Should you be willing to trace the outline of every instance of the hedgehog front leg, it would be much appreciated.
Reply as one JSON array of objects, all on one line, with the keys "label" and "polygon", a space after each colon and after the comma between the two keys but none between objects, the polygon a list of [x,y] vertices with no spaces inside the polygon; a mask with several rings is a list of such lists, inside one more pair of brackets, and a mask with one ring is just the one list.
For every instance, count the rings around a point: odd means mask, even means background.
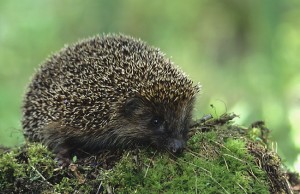
[{"label": "hedgehog front leg", "polygon": [[53,151],[56,155],[55,159],[58,163],[59,166],[68,166],[71,162],[70,158],[71,156],[71,152],[72,148],[70,148],[70,147],[63,144],[59,144],[61,145],[55,147],[55,149],[53,149]]},{"label": "hedgehog front leg", "polygon": [[71,137],[69,133],[70,133],[69,127],[63,125],[59,122],[52,122],[48,124],[41,130],[41,138],[43,143],[48,146],[49,150],[50,148],[55,155],[56,153],[56,158],[55,158],[60,166],[66,166],[70,164],[71,160],[70,161],[71,153],[75,147],[69,143]]}]

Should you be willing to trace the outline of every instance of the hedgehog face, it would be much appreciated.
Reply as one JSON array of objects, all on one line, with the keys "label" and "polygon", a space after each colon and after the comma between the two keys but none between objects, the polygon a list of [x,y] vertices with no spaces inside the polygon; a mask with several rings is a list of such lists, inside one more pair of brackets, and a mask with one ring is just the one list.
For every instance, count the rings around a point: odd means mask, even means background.
[{"label": "hedgehog face", "polygon": [[[191,120],[191,116],[193,105],[193,99],[192,101],[181,103],[183,104],[161,105],[155,106],[156,112],[160,111],[163,115],[159,117],[158,124],[156,124],[155,134],[152,139],[156,145],[162,145],[166,148],[173,153],[180,153],[183,149],[185,147],[188,137],[189,128]],[[154,120],[152,122],[156,123],[156,116],[154,116]]]},{"label": "hedgehog face", "polygon": [[152,118],[149,123],[148,128],[152,133],[151,137],[150,138],[152,143],[157,146],[160,147],[162,146],[172,153],[180,153],[183,149],[184,148],[186,143],[189,123],[190,123],[189,118],[183,115],[184,118],[179,118],[175,115],[169,112],[165,112],[162,116],[158,116],[154,114]]},{"label": "hedgehog face", "polygon": [[189,129],[191,118],[191,114],[193,106],[193,99],[189,101],[179,104],[175,105],[175,104],[168,105],[164,104],[155,104],[138,98],[134,98],[125,103],[125,116],[130,124],[131,129],[129,131],[134,132],[134,134],[140,134],[134,137],[139,137],[139,141],[145,141],[159,148],[163,148],[173,153],[180,153],[185,146],[187,140],[187,136]]}]

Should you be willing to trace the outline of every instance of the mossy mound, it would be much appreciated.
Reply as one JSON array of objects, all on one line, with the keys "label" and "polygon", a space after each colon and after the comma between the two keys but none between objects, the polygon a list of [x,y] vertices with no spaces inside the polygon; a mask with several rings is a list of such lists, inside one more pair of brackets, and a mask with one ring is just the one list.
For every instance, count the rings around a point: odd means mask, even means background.
[{"label": "mossy mound", "polygon": [[281,161],[277,154],[267,149],[268,139],[268,130],[262,122],[256,122],[248,128],[237,126],[231,121],[235,116],[226,114],[216,119],[207,119],[201,120],[193,126],[186,150],[178,157],[165,152],[155,150],[152,148],[138,147],[126,150],[104,151],[96,155],[78,153],[73,158],[73,163],[67,168],[58,167],[53,155],[43,145],[34,143],[27,143],[23,147],[1,153],[0,158],[0,190],[5,193],[26,193],[30,192],[43,193],[160,193],[279,193],[292,193],[291,184],[300,184],[298,175],[293,174],[294,181],[290,184],[288,180],[288,175],[283,170]]}]

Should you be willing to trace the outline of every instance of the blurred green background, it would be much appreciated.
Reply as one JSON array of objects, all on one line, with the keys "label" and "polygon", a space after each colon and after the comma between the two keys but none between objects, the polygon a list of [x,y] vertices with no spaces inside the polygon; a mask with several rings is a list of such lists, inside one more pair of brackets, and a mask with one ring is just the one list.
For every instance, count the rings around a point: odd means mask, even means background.
[{"label": "blurred green background", "polygon": [[[24,140],[22,133],[20,122],[21,117],[20,108],[25,89],[34,71],[43,60],[52,53],[58,50],[66,44],[72,43],[82,38],[109,32],[120,32],[140,38],[152,45],[160,48],[196,82],[201,82],[203,89],[197,104],[196,115],[198,117],[211,112],[220,115],[226,111],[238,113],[241,117],[235,121],[248,127],[255,120],[264,120],[272,131],[274,146],[290,168],[300,169],[300,37],[300,0],[195,0],[183,1],[177,0],[167,1],[155,0],[151,1],[141,0],[117,0],[113,1],[45,0],[1,0],[0,5],[0,144],[10,146],[21,144]],[[210,104],[214,104],[215,110],[211,108]]]}]

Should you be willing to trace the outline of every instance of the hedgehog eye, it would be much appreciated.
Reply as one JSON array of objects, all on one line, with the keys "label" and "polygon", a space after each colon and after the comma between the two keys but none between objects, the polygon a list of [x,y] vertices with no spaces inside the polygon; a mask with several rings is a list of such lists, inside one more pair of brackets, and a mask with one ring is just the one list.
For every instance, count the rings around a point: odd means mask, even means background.
[{"label": "hedgehog eye", "polygon": [[158,116],[152,118],[154,119],[151,120],[151,124],[155,127],[156,127],[156,128],[161,126],[163,124],[164,120],[160,117],[156,117]]}]

